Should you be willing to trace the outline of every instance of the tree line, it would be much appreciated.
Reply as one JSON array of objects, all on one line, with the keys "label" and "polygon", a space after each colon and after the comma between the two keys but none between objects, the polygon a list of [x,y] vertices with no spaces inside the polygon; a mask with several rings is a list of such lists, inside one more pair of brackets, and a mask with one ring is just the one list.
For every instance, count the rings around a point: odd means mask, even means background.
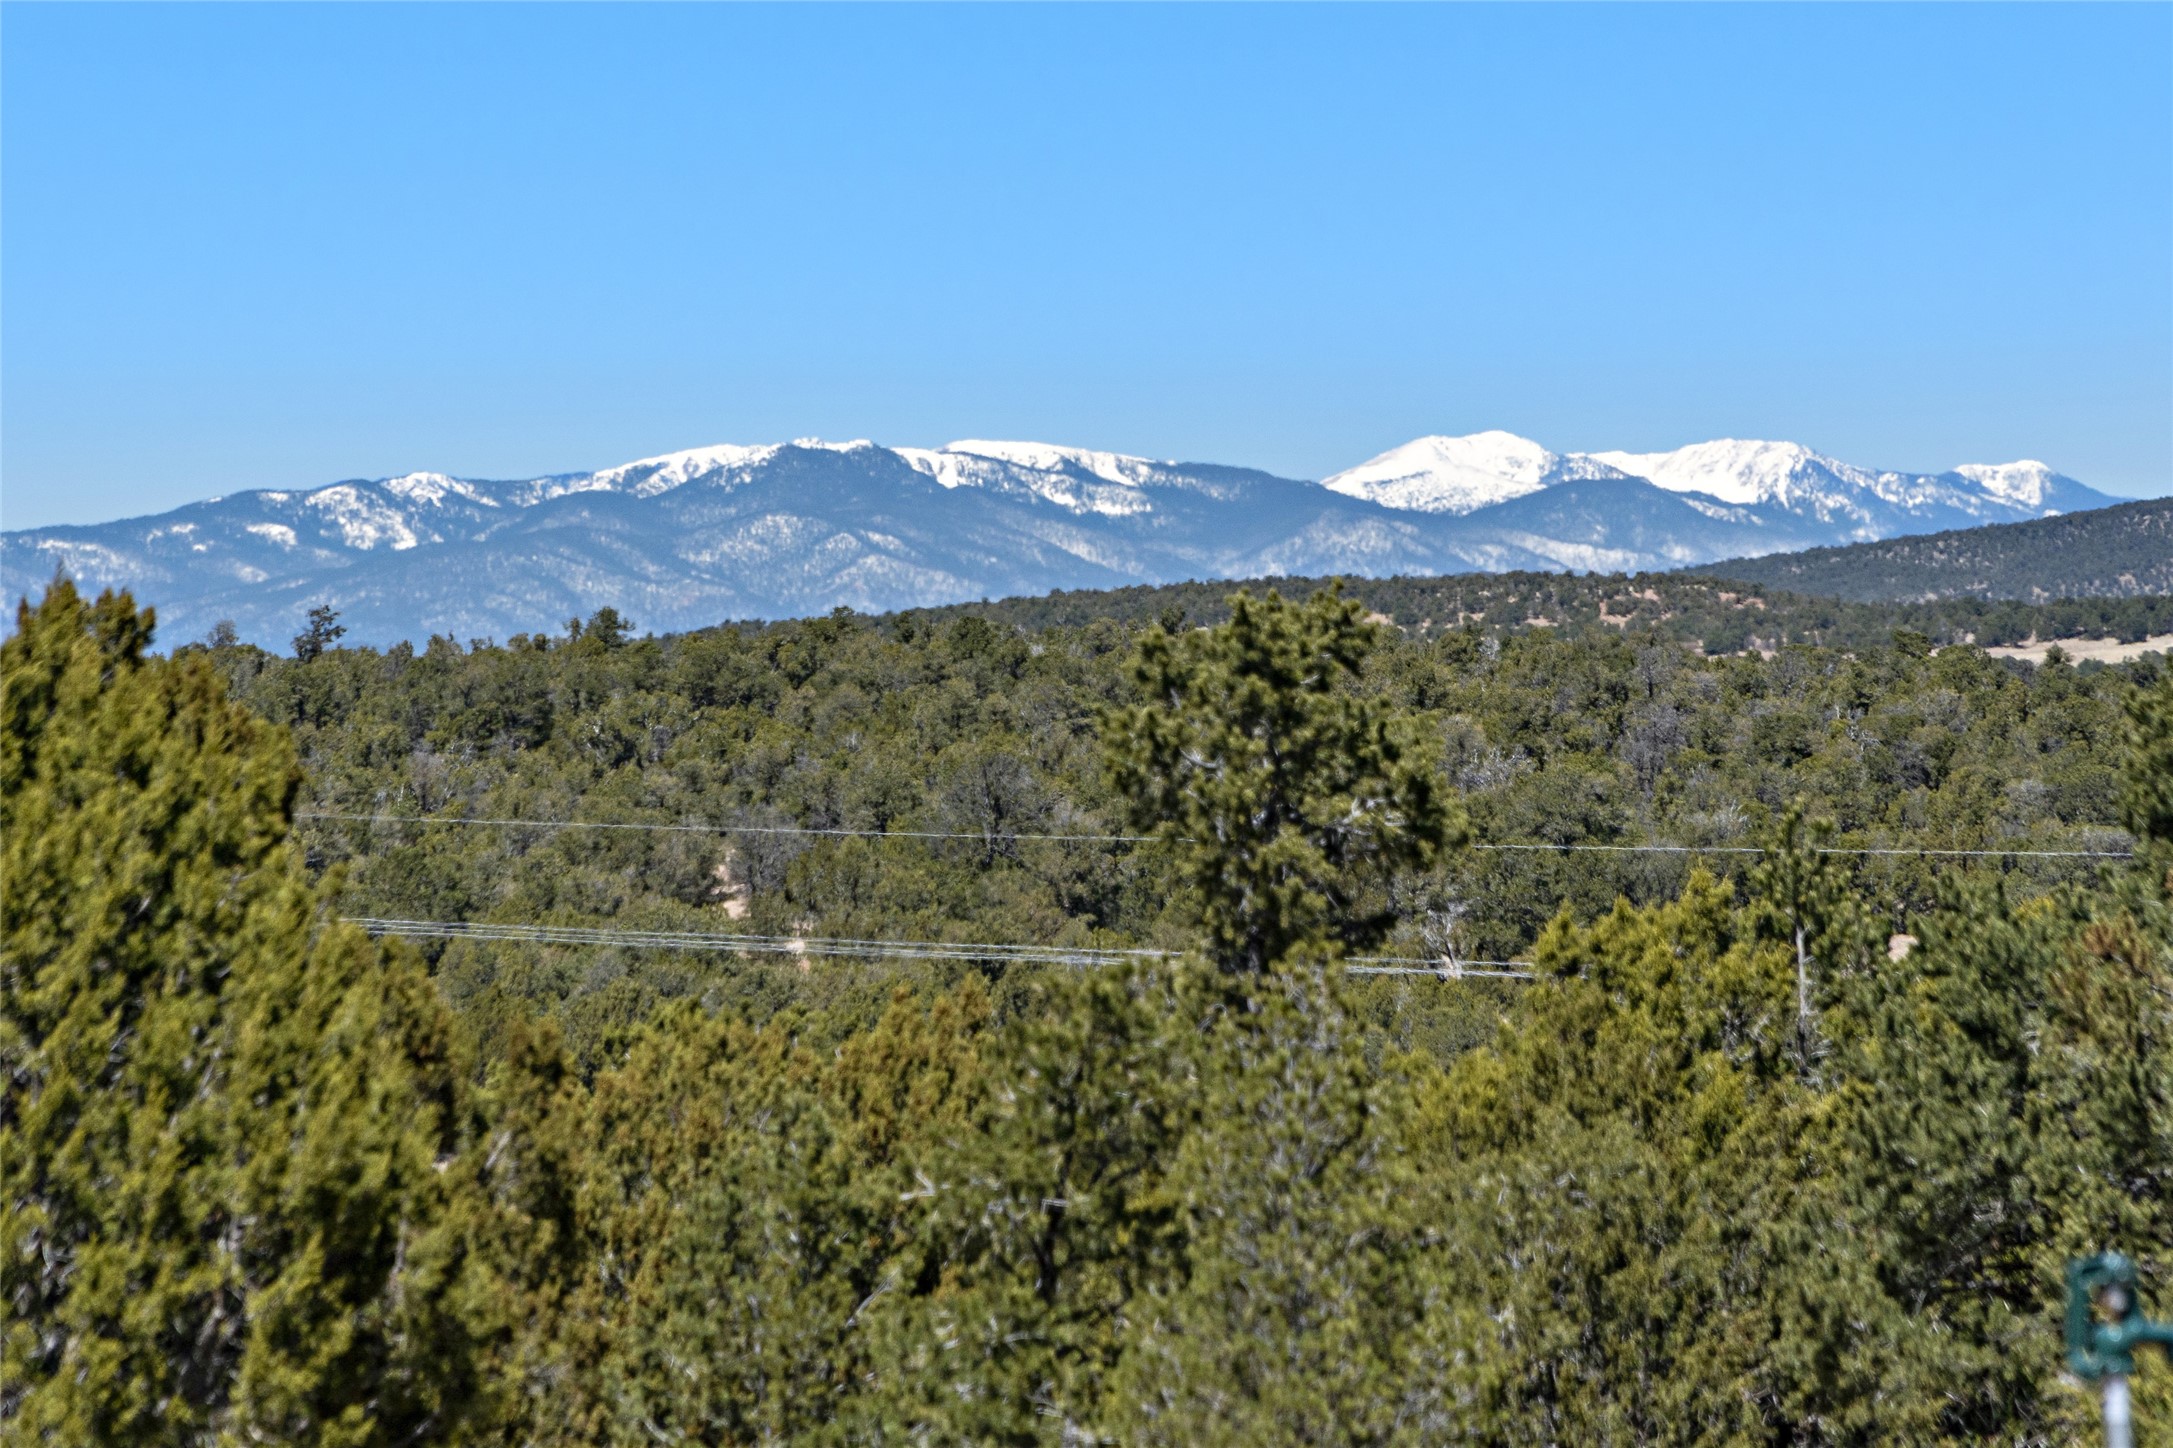
[{"label": "tree line", "polygon": [[[1710,655],[1769,652],[1791,644],[1856,649],[1887,644],[1897,627],[1922,634],[1935,645],[2004,646],[2036,640],[2112,638],[2130,644],[2173,632],[2173,581],[2159,561],[2163,546],[2145,532],[2134,543],[2151,562],[2125,564],[2111,580],[2077,578],[2065,587],[2063,567],[2090,550],[2067,546],[2032,550],[2010,569],[2030,582],[2009,591],[1964,583],[1971,573],[1947,573],[1948,554],[1971,558],[1967,546],[2007,528],[2038,528],[2029,523],[1711,565],[1680,572],[1634,574],[1526,572],[1378,578],[1271,578],[1244,584],[1197,582],[1072,591],[927,609],[918,616],[940,620],[968,614],[1029,630],[1081,627],[1104,618],[1140,626],[1148,622],[1212,624],[1223,620],[1233,587],[1272,588],[1298,597],[1336,583],[1404,633],[1427,637],[1473,629],[1498,639],[1540,627],[1564,633],[1634,632]],[[1888,578],[1856,550],[1892,550],[1891,585],[1859,580],[1841,563],[1863,564],[1869,580]],[[2123,521],[2124,509],[2043,521],[2085,527],[2085,520]],[[2162,533],[2168,505],[2151,502],[2149,521]],[[2103,535],[2131,546],[2117,529]]]},{"label": "tree line", "polygon": [[[2158,671],[2013,667],[1906,636],[1873,650],[1702,660],[1653,638],[1394,638],[1345,596],[1237,598],[1215,627],[1012,631],[983,620],[852,620],[638,641],[614,615],[544,641],[277,660],[232,645],[154,656],[150,612],[57,585],[0,648],[0,926],[0,1422],[39,1442],[2058,1442],[2085,1430],[2090,1400],[2058,1372],[2059,1267],[2098,1245],[2173,1261],[2173,681]],[[1167,944],[1177,954],[1094,970],[638,963],[610,950],[409,949],[341,922],[367,905],[473,918],[732,922],[737,928]],[[1765,851],[1563,883],[1600,856],[1558,855],[1497,915],[1474,846],[1509,834],[1561,846],[1699,828]],[[1859,839],[2070,840],[2115,827],[2135,858],[2071,870],[1871,868],[1820,849]],[[1352,981],[1339,967],[1355,952],[1470,947],[1499,938],[1532,962],[1530,984]],[[425,825],[490,817],[716,823],[719,834]],[[944,821],[941,841],[760,834],[833,819],[885,829]],[[1137,835],[1066,852],[1029,834]],[[2165,1384],[2143,1378],[2138,1413],[2165,1419]],[[403,824],[298,818],[323,813],[406,814]]]}]

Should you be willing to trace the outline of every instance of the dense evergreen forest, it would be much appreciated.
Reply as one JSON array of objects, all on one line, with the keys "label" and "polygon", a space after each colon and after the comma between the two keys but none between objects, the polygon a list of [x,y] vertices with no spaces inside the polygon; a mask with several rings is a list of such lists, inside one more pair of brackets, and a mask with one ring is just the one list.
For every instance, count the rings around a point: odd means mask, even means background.
[{"label": "dense evergreen forest", "polygon": [[1727,561],[1700,568],[1699,572],[1798,592],[1860,601],[1949,599],[1967,596],[2036,601],[2089,597],[2132,597],[2173,593],[2173,499],[2153,499],[2039,519]]},{"label": "dense evergreen forest", "polygon": [[[219,637],[156,657],[149,613],[57,585],[1,648],[0,1263],[0,1424],[29,1443],[644,1443],[2055,1443],[2087,1432],[2091,1399],[2060,1371],[2059,1274],[2069,1256],[2113,1246],[2141,1259],[2156,1303],[2173,1250],[2173,674],[2156,655],[2117,668],[1995,660],[1971,645],[2064,629],[2062,609],[1960,602],[1878,611],[1681,578],[1354,581],[1348,594],[1182,587],[640,637],[610,610],[546,636],[347,650],[327,614],[282,658]],[[373,938],[350,919],[760,936],[769,953],[505,939]],[[2144,1430],[2173,1425],[2166,1373],[2138,1379]],[[2147,598],[2108,604],[2123,629],[2166,630]],[[1350,974],[1378,959],[1442,963],[1428,974]],[[1093,965],[1019,959],[1012,947],[1061,947]],[[956,948],[906,961],[886,941]]]},{"label": "dense evergreen forest", "polygon": [[1935,644],[2013,645],[2034,639],[2112,638],[2133,643],[2173,631],[2173,596],[2075,596],[2038,604],[1966,596],[1912,603],[1849,602],[1691,574],[1622,575],[1512,572],[1435,577],[1357,578],[1271,578],[1240,583],[1202,582],[1069,592],[930,610],[919,616],[937,621],[968,613],[1014,629],[1081,628],[1101,618],[1131,624],[1204,625],[1222,621],[1233,589],[1274,589],[1298,598],[1338,582],[1379,620],[1422,638],[1469,629],[1499,638],[1541,626],[1572,634],[1598,630],[1645,635],[1712,655],[1769,652],[1792,643],[1851,649],[1888,645],[1897,627],[1923,634]]},{"label": "dense evergreen forest", "polygon": [[[436,639],[420,653],[302,646],[295,660],[231,646],[206,651],[237,699],[294,733],[307,773],[305,813],[374,818],[306,818],[299,836],[315,869],[338,869],[353,916],[686,930],[731,927],[768,936],[1178,949],[1189,943],[1159,842],[1085,838],[1128,834],[1126,797],[1105,770],[1099,716],[1134,696],[1135,625],[1107,618],[1035,631],[960,609],[942,614],[831,618],[639,640],[616,615],[483,649]],[[1704,658],[1654,628],[1565,627],[1426,635],[1380,629],[1353,686],[1394,712],[1469,811],[1478,844],[1698,847],[1704,854],[1468,849],[1384,882],[1398,925],[1385,946],[1393,955],[1515,960],[1561,908],[1590,919],[1622,895],[1640,905],[1672,899],[1698,864],[1739,882],[1753,846],[1792,803],[1836,825],[1836,846],[2077,851],[2125,849],[2117,809],[2120,700],[2131,671],[2024,667],[1888,627],[1873,647]],[[454,997],[487,1015],[536,1009],[564,1015],[579,1053],[666,998],[700,991],[775,997],[779,974],[638,951],[545,953],[525,943],[426,945]],[[1954,859],[1885,856],[1858,862],[1851,878],[1898,921],[1927,907]],[[2089,860],[2024,856],[1980,863],[2040,887],[2097,873]],[[670,827],[645,829],[410,823],[450,818]],[[1511,581],[1460,581],[1479,597],[1533,601]],[[823,977],[865,983],[868,972],[827,966]],[[1579,580],[1553,579],[1557,613]],[[1187,631],[1168,603],[1155,627]]]}]

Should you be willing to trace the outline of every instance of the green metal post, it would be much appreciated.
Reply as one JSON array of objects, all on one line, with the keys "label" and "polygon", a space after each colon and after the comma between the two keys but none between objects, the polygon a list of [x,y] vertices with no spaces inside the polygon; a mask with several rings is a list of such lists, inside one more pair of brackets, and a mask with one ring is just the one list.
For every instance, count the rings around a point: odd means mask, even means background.
[{"label": "green metal post", "polygon": [[2067,1275],[2066,1341],[2070,1368],[2085,1381],[2099,1383],[2108,1448],[2132,1448],[2132,1427],[2128,1379],[2134,1369],[2134,1349],[2140,1346],[2156,1346],[2173,1358],[2173,1323],[2156,1322],[2143,1315],[2136,1294],[2136,1265],[2121,1254],[2108,1252],[2070,1262]]}]

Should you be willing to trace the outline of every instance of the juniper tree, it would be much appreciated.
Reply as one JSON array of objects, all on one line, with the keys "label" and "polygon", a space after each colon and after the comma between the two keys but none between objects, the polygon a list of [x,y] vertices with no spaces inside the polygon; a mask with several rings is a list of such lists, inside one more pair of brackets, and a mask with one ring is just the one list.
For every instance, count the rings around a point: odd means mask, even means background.
[{"label": "juniper tree", "polygon": [[1418,1089],[1405,1132],[1411,1150],[1431,1166],[1432,1190],[1412,1194],[1410,1210],[1430,1209],[1440,1248],[1426,1264],[1431,1308],[1425,1340],[1437,1380],[1421,1406],[1440,1432],[1484,1442],[1762,1442],[1772,1389],[1758,1374],[1771,1337],[1763,1301],[1776,1223],[1786,1221],[1819,1139],[1797,1072],[1793,953],[1750,930],[1720,886],[1700,871],[1674,903],[1636,911],[1624,903],[1588,927],[1558,917],[1532,952],[1541,977],[1491,1048],[1468,1055]]},{"label": "juniper tree", "polygon": [[287,838],[299,770],[285,735],[227,700],[205,657],[149,658],[153,616],[111,593],[89,605],[64,581],[18,612],[17,633],[0,647],[0,824],[6,883],[0,930],[0,1406],[11,1442],[185,1444],[251,1439],[366,1445],[428,1435],[454,1439],[490,1399],[471,1373],[469,1271],[444,1166],[459,1149],[463,1113],[458,1048],[433,988],[408,959],[330,917],[327,895],[304,880]]},{"label": "juniper tree", "polygon": [[2138,861],[2149,877],[2149,883],[2165,896],[2173,897],[2173,670],[2162,673],[2152,688],[2134,690],[2128,702],[2128,762],[2122,804],[2124,819],[2138,842]]},{"label": "juniper tree", "polygon": [[1182,1216],[1164,1181],[1178,1145],[1204,1108],[1191,1051],[1211,1003],[1158,968],[1112,967],[1061,978],[983,1052],[985,1080],[969,1115],[931,1134],[915,1157],[908,1193],[907,1300],[885,1305],[881,1399],[875,1420],[914,1439],[1003,1444],[1098,1440],[1108,1412],[1107,1389],[1125,1354],[1128,1313],[1155,1281],[1184,1275]]},{"label": "juniper tree", "polygon": [[1389,1252],[1378,1111],[1339,987],[1338,948],[1376,940],[1385,925],[1385,878],[1426,861],[1460,833],[1460,820],[1386,705],[1357,687],[1374,632],[1348,600],[1326,593],[1302,605],[1238,595],[1228,624],[1176,638],[1149,629],[1136,668],[1149,702],[1104,718],[1104,745],[1137,823],[1162,835],[1201,931],[1206,958],[1063,981],[996,1045],[980,1130],[930,1158],[922,1233],[951,1287],[893,1320],[901,1350],[888,1372],[905,1426],[951,1440],[1041,1442],[1057,1424],[1067,1441],[1374,1440],[1391,1430],[1399,1396],[1389,1346],[1411,1316]]},{"label": "juniper tree", "polygon": [[[919,1216],[916,1149],[930,1134],[955,1132],[980,1089],[978,1054],[989,1007],[976,979],[930,1002],[899,991],[877,1021],[826,1052],[809,1041],[809,1020],[789,1013],[761,1027],[684,1003],[648,1021],[588,1092],[565,1080],[562,1059],[522,1047],[537,1063],[494,1082],[508,1159],[525,1157],[503,1201],[513,1264],[524,1236],[564,1255],[523,1285],[543,1322],[522,1365],[529,1392],[507,1433],[510,1442],[577,1445],[658,1441],[820,1442],[914,1416],[918,1388],[884,1369],[897,1345],[884,1318],[942,1276],[906,1218]],[[560,1192],[572,1174],[571,1212]]]},{"label": "juniper tree", "polygon": [[1360,1024],[1344,1003],[1338,961],[1310,950],[1277,962],[1242,1011],[1222,1010],[1180,1020],[1195,1103],[1158,1176],[1183,1251],[1172,1258],[1183,1269],[1148,1274],[1123,1312],[1122,1360],[1108,1387],[1101,1422],[1109,1442],[1182,1445],[1211,1442],[1359,1445],[1390,1442],[1411,1428],[1408,1348],[1420,1321],[1425,1282],[1418,1269],[1430,1208],[1408,1213],[1394,1136],[1384,1125],[1383,1098],[1393,1082],[1363,1058]]}]

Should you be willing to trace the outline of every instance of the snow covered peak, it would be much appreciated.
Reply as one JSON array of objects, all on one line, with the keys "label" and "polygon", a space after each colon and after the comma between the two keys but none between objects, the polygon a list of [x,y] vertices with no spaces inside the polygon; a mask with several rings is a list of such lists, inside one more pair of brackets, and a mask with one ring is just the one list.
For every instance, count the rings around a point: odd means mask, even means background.
[{"label": "snow covered peak", "polygon": [[639,473],[634,491],[641,496],[653,496],[706,473],[758,464],[778,452],[777,445],[747,446],[725,444],[679,451],[641,459],[597,471],[580,479],[571,487],[552,490],[551,495],[566,491],[608,491],[617,489]]},{"label": "snow covered peak", "polygon": [[1529,494],[1571,477],[1616,476],[1613,468],[1592,465],[1587,459],[1563,457],[1526,438],[1497,429],[1459,437],[1437,435],[1419,438],[1323,480],[1328,489],[1397,509],[1460,514]]},{"label": "snow covered peak", "polygon": [[1144,458],[1110,452],[1034,442],[968,439],[951,442],[940,451],[994,459],[1044,471],[1059,471],[1068,466],[1114,483],[1135,486],[1147,480],[1158,464]]},{"label": "snow covered peak", "polygon": [[2022,460],[2006,464],[1992,465],[1967,464],[1955,468],[1954,472],[1976,484],[1991,496],[2019,507],[2038,508],[2045,506],[2060,476],[2046,464],[2033,460]]},{"label": "snow covered peak", "polygon": [[[719,444],[642,458],[589,473],[535,480],[529,486],[529,503],[576,492],[627,490],[644,499],[668,491],[703,476],[758,467],[778,454],[785,444],[745,445]],[[789,447],[846,453],[870,449],[876,445],[865,439],[837,442],[810,437],[794,439]]]},{"label": "snow covered peak", "polygon": [[1853,488],[1869,487],[1877,477],[1874,473],[1817,453],[1798,443],[1756,440],[1721,439],[1660,453],[1597,452],[1589,457],[1672,491],[1701,493],[1735,504],[1774,502],[1785,504],[1800,498],[1806,489],[1836,482]]},{"label": "snow covered peak", "polygon": [[911,447],[899,447],[892,450],[914,469],[929,476],[946,489],[979,485],[985,481],[984,475],[992,461],[946,450]]},{"label": "snow covered peak", "polygon": [[828,441],[817,437],[802,437],[793,439],[791,446],[804,449],[847,453],[874,449],[877,445],[868,439],[855,439],[839,442]]}]

